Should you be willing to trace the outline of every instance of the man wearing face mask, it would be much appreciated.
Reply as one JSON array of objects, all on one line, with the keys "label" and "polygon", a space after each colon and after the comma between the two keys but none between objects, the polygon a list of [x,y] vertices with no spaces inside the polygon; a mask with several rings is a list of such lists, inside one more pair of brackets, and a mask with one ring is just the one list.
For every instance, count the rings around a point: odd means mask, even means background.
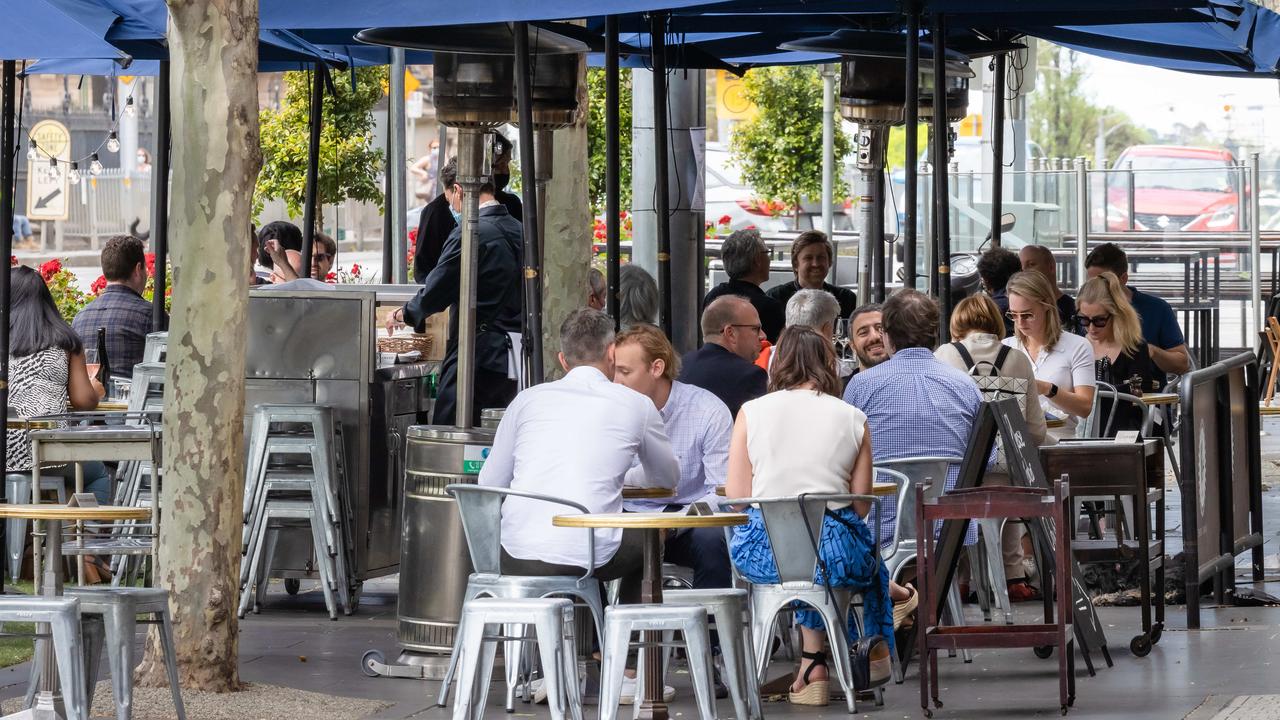
[{"label": "man wearing face mask", "polygon": [[413,277],[415,283],[422,283],[438,262],[446,240],[458,224],[452,205],[455,201],[455,196],[460,196],[461,190],[457,182],[457,158],[450,160],[439,172],[443,192],[425,206],[420,216],[413,265]]},{"label": "man wearing face mask", "polygon": [[[490,178],[485,178],[478,192],[479,210],[475,241],[477,253],[476,317],[473,425],[479,426],[481,409],[505,407],[516,394],[515,369],[509,366],[510,333],[520,333],[522,321],[522,226],[494,196],[494,187]],[[433,424],[446,425],[455,424],[459,326],[458,306],[461,271],[461,227],[457,226],[449,235],[434,266],[415,297],[388,317],[388,331],[405,322],[421,332],[428,317],[446,309],[451,309],[450,330],[433,419]],[[461,189],[455,185],[451,195],[453,211],[460,213],[463,199]]]}]

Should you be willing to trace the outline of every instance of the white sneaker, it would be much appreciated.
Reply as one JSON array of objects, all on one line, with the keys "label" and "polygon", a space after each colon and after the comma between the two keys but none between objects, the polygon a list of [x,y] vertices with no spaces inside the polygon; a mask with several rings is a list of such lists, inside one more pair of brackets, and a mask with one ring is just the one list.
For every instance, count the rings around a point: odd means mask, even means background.
[{"label": "white sneaker", "polygon": [[[636,702],[637,688],[637,679],[633,677],[624,677],[621,688],[619,703],[623,705],[631,705]],[[663,692],[663,702],[669,703],[675,698],[675,691],[673,687],[664,685]]]},{"label": "white sneaker", "polygon": [[548,695],[543,679],[539,678],[530,681],[530,687],[533,693],[533,702],[536,704],[546,704]]}]

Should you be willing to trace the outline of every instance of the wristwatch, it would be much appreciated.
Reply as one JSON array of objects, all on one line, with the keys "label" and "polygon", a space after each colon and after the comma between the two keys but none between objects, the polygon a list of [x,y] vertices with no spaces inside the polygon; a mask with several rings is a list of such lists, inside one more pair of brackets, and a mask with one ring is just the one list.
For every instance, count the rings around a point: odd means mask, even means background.
[{"label": "wristwatch", "polygon": [[1046,395],[1047,398],[1052,398],[1056,396],[1059,391],[1059,387],[1055,384],[1051,383],[1049,391]]}]

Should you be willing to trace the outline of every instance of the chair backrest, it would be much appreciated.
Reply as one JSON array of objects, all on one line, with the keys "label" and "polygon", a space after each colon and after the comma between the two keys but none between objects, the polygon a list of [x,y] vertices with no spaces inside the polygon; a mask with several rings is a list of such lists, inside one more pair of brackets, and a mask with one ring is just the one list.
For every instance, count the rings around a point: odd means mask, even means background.
[{"label": "chair backrest", "polygon": [[[589,508],[573,501],[546,495],[497,487],[482,486],[470,484],[449,484],[445,489],[456,501],[474,570],[479,573],[501,575],[500,565],[501,553],[501,505],[505,498],[515,496],[564,506],[589,514]],[[583,579],[589,578],[594,572],[594,530],[587,529],[588,564]]]},{"label": "chair backrest", "polygon": [[930,487],[927,499],[932,499],[942,494],[950,467],[962,463],[963,457],[923,456],[880,461],[876,466],[876,471],[895,470],[908,479],[900,485],[897,497],[896,518],[893,541],[890,546],[890,550],[897,547],[903,539],[913,539],[917,537],[916,518],[916,486],[926,484]]},{"label": "chair backrest", "polygon": [[[1142,417],[1141,430],[1144,437],[1150,434],[1152,418],[1150,408],[1139,398],[1133,395],[1121,392],[1114,385],[1098,380],[1095,392],[1093,404],[1088,420],[1083,425],[1079,437],[1098,438],[1110,437],[1112,432],[1117,411],[1122,402],[1137,407]],[[1104,417],[1104,403],[1108,400],[1112,401]]]},{"label": "chair backrest", "polygon": [[845,494],[809,494],[798,496],[731,499],[723,501],[721,505],[752,505],[759,508],[770,543],[779,579],[783,583],[793,582],[812,583],[818,559],[815,548],[819,547],[825,511],[829,503],[849,504],[856,501],[873,502],[875,498],[867,495]]},{"label": "chair backrest", "polygon": [[128,412],[137,413],[159,411],[163,409],[163,393],[165,378],[165,364],[160,362],[145,362],[134,365],[128,405]]},{"label": "chair backrest", "polygon": [[[892,481],[898,487],[894,495],[895,501],[895,508],[900,500],[902,491],[911,486],[911,480],[909,476],[899,470],[879,465],[873,465],[872,472],[873,481],[878,482]],[[880,541],[883,521],[882,502],[873,503],[872,513],[873,517],[873,536],[877,543]]]},{"label": "chair backrest", "polygon": [[150,363],[162,363],[166,360],[167,352],[167,331],[147,333],[144,349],[143,361]]}]

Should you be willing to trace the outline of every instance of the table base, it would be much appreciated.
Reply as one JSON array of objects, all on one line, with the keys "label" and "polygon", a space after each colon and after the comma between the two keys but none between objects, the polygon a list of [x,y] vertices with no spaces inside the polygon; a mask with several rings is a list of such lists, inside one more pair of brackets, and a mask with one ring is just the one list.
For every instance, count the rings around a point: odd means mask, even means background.
[{"label": "table base", "polygon": [[[641,690],[643,697],[637,716],[642,720],[668,720],[668,709],[663,697],[664,683],[663,662],[665,654],[662,647],[663,633],[659,631],[644,631],[642,635],[642,646],[639,659],[645,670],[644,686]],[[644,548],[643,555],[644,571],[641,589],[641,603],[662,604],[662,590],[663,532],[655,529],[646,529],[644,533]]]},{"label": "table base", "polygon": [[63,716],[54,709],[52,698],[41,692],[37,697],[34,707],[1,717],[0,720],[63,720]]}]

